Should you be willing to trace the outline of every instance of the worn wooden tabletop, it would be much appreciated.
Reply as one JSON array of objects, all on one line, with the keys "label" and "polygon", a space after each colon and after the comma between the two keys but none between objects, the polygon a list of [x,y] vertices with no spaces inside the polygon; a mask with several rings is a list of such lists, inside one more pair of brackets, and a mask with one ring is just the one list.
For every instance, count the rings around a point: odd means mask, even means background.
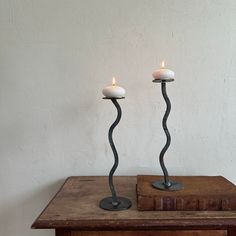
[{"label": "worn wooden tabletop", "polygon": [[44,229],[48,228],[52,228],[56,229],[63,228],[83,230],[94,230],[133,229],[138,230],[147,229],[151,230],[160,229],[226,229],[230,227],[236,227],[236,211],[165,211],[138,211],[136,203],[136,177],[114,177],[114,183],[119,196],[128,197],[132,202],[132,207],[128,210],[116,212],[105,211],[99,208],[99,203],[101,199],[110,195],[107,177],[82,176],[80,177],[69,177],[56,195],[33,224],[32,228]]}]

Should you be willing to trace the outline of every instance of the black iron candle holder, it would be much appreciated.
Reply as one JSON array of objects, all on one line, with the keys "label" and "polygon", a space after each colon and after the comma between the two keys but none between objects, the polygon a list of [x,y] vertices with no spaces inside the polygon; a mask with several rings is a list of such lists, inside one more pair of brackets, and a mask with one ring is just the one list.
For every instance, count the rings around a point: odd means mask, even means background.
[{"label": "black iron candle holder", "polygon": [[169,175],[164,163],[164,157],[165,153],[169,147],[171,142],[171,137],[167,127],[167,120],[171,109],[171,105],[170,100],[167,95],[166,88],[166,83],[174,81],[174,79],[167,79],[169,80],[161,79],[154,79],[153,82],[157,83],[161,83],[161,89],[163,97],[166,103],[166,111],[163,118],[162,123],[163,128],[166,135],[167,140],[165,145],[161,151],[159,157],[160,166],[161,166],[164,176],[164,180],[158,180],[152,183],[152,186],[160,190],[171,191],[175,191],[183,189],[183,184],[181,183],[170,180]]},{"label": "black iron candle holder", "polygon": [[116,127],[119,122],[121,118],[122,112],[121,108],[118,102],[117,103],[117,99],[124,99],[124,97],[120,98],[109,98],[105,97],[104,99],[110,99],[117,109],[117,117],[113,124],[111,126],[108,133],[108,139],[112,150],[114,155],[114,164],[109,174],[109,185],[112,195],[111,197],[107,197],[101,200],[100,203],[100,208],[111,211],[116,211],[125,210],[131,207],[132,204],[130,200],[124,197],[121,197],[117,196],[113,182],[113,176],[118,166],[119,160],[118,153],[114,144],[112,136],[114,128]]}]

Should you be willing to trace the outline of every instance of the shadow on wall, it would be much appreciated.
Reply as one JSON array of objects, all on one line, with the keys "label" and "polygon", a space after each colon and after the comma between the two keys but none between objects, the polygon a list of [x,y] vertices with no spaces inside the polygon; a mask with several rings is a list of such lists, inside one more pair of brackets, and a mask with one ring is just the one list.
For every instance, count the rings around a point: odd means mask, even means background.
[{"label": "shadow on wall", "polygon": [[31,190],[31,191],[20,196],[15,196],[15,199],[23,199],[23,201],[17,200],[13,202],[12,200],[6,201],[1,203],[2,206],[0,212],[0,235],[11,236],[22,236],[26,235],[43,236],[54,236],[54,230],[40,230],[30,229],[33,222],[39,215],[51,199],[56,193],[61,185],[64,183],[65,179],[60,180],[52,182],[53,183],[42,186],[36,190]]}]

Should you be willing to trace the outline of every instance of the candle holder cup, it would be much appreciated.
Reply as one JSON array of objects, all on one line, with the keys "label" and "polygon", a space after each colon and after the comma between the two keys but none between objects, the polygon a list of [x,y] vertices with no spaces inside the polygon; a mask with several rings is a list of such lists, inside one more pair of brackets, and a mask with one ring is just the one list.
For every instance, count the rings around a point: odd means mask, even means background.
[{"label": "candle holder cup", "polygon": [[113,176],[118,166],[119,162],[118,152],[117,152],[112,136],[114,128],[117,126],[121,118],[122,112],[121,108],[118,102],[117,103],[117,99],[124,99],[124,97],[118,98],[111,98],[105,97],[102,99],[110,99],[117,109],[117,117],[113,124],[111,126],[108,133],[108,139],[112,150],[114,155],[114,162],[113,166],[110,171],[108,181],[109,179],[109,185],[111,192],[112,196],[111,197],[107,197],[105,198],[100,201],[100,208],[105,209],[103,210],[116,211],[125,210],[131,207],[132,203],[131,202],[128,198],[122,197],[117,196],[113,182]]},{"label": "candle holder cup", "polygon": [[175,191],[183,189],[184,187],[182,183],[177,182],[170,180],[168,172],[166,167],[164,163],[164,156],[171,143],[171,137],[167,127],[167,120],[171,109],[171,105],[170,100],[167,95],[166,88],[166,83],[168,82],[172,82],[175,80],[171,78],[172,79],[154,79],[153,82],[156,83],[161,83],[161,89],[163,97],[166,103],[166,111],[163,118],[162,123],[163,128],[167,138],[165,146],[163,148],[160,153],[159,158],[160,165],[164,175],[164,180],[158,180],[152,183],[152,186],[160,190],[169,191]]}]

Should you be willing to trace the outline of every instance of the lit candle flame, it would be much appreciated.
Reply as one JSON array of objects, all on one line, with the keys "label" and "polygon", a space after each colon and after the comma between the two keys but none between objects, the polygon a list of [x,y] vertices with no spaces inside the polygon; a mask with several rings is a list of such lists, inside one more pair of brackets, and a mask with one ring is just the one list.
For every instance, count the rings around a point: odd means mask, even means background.
[{"label": "lit candle flame", "polygon": [[161,68],[164,68],[165,66],[165,61],[162,61],[161,66]]},{"label": "lit candle flame", "polygon": [[112,79],[112,85],[115,86],[116,84],[116,80],[114,76]]}]

